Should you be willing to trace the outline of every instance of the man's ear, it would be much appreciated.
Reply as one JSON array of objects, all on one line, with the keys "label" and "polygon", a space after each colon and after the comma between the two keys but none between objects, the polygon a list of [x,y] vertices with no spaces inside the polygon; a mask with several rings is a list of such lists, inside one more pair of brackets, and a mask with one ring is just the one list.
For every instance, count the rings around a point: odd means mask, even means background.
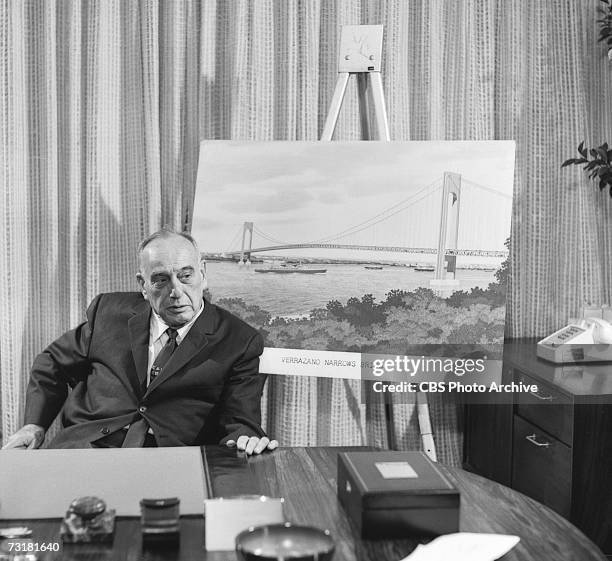
[{"label": "man's ear", "polygon": [[142,294],[145,300],[148,300],[148,297],[145,286],[145,280],[142,274],[140,272],[136,274],[136,278]]}]

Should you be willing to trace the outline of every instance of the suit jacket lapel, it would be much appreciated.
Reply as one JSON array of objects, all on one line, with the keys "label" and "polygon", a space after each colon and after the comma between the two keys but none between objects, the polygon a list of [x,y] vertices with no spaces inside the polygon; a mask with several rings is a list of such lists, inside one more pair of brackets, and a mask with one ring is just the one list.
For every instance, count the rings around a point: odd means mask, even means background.
[{"label": "suit jacket lapel", "polygon": [[208,340],[206,334],[213,333],[216,325],[217,315],[214,305],[205,301],[205,308],[191,328],[185,338],[176,349],[160,374],[153,380],[147,389],[146,394],[147,395],[170,377],[176,373],[191,359],[206,346]]},{"label": "suit jacket lapel", "polygon": [[130,318],[128,322],[128,328],[130,336],[130,342],[136,371],[127,373],[138,396],[142,396],[144,387],[146,383],[148,362],[148,355],[150,316],[151,310],[149,305],[145,300],[145,305],[144,310],[140,309],[136,310],[135,315]]}]

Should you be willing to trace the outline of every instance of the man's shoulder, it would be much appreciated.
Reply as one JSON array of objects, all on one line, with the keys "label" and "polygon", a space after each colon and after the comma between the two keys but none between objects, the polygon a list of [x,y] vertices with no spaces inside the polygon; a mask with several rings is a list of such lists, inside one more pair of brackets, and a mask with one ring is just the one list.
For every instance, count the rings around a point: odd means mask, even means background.
[{"label": "man's shoulder", "polygon": [[125,314],[132,315],[140,311],[145,311],[149,309],[148,303],[144,298],[140,292],[115,292],[113,293],[102,293],[95,297],[88,309],[88,315],[95,314],[97,317],[101,314]]},{"label": "man's shoulder", "polygon": [[140,292],[114,292],[112,293],[104,293],[100,294],[96,297],[99,306],[109,306],[132,310],[141,307],[146,304],[146,301]]}]

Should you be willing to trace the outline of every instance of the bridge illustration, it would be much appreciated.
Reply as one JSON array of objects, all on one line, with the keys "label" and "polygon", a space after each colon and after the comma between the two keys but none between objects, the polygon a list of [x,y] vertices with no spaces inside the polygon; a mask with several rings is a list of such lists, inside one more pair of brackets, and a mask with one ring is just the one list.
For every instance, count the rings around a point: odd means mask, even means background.
[{"label": "bridge illustration", "polygon": [[[504,258],[508,253],[503,244],[510,232],[511,196],[492,187],[480,185],[452,172],[445,172],[443,177],[423,187],[399,202],[366,220],[324,238],[303,242],[290,242],[276,239],[248,221],[242,225],[240,249],[230,249],[224,253],[243,263],[250,261],[250,255],[283,250],[324,249],[436,255],[434,283],[453,282],[457,257],[463,256]],[[254,235],[263,240],[263,244],[255,246]]]}]

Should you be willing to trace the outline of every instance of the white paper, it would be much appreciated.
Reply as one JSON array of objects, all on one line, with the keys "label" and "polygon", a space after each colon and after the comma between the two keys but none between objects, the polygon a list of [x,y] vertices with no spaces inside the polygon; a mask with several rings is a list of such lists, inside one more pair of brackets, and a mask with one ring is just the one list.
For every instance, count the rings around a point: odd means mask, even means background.
[{"label": "white paper", "polygon": [[418,475],[409,463],[404,461],[405,462],[377,462],[375,465],[381,475],[385,479],[412,478],[418,478]]},{"label": "white paper", "polygon": [[408,556],[401,561],[493,561],[500,558],[513,548],[520,540],[519,536],[492,534],[470,533],[455,533],[438,537],[427,545],[420,545]]},{"label": "white paper", "polygon": [[278,498],[260,497],[261,498],[233,499],[210,499],[205,501],[205,538],[207,551],[233,551],[235,547],[235,538],[240,532],[253,526],[282,523],[284,522],[283,509],[283,499]]}]

